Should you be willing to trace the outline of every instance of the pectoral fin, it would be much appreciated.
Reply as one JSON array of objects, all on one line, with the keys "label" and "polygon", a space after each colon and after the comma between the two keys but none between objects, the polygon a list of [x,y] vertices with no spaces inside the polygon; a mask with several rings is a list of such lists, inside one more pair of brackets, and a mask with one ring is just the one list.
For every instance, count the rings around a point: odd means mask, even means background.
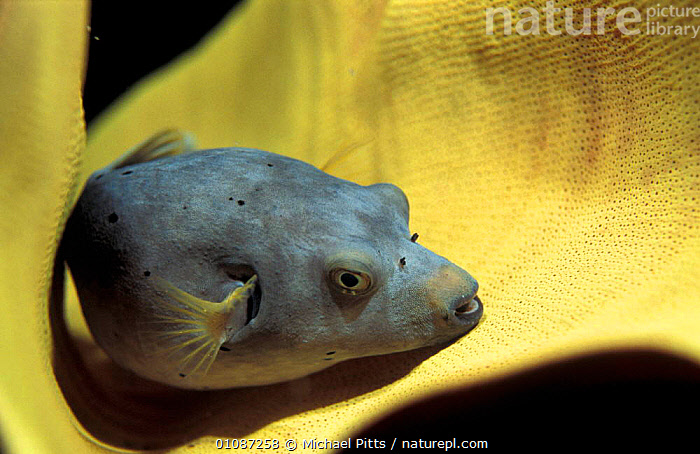
[{"label": "pectoral fin", "polygon": [[183,377],[196,373],[206,374],[215,360],[222,344],[232,337],[245,323],[248,299],[254,292],[258,276],[254,275],[243,285],[236,288],[220,303],[203,300],[179,289],[166,280],[157,277],[153,278],[157,289],[163,293],[162,304],[167,311],[158,315],[156,323],[160,325],[156,332],[160,344],[165,344],[164,352],[177,363],[177,372]]}]

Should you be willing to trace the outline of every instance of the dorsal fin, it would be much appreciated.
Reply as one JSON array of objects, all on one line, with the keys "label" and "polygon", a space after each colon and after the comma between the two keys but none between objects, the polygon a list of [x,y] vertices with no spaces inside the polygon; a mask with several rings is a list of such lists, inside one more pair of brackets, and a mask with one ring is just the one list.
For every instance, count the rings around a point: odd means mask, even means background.
[{"label": "dorsal fin", "polygon": [[175,129],[170,129],[158,133],[146,140],[135,146],[129,150],[109,166],[112,169],[118,169],[133,164],[155,160],[164,157],[187,153],[196,150],[196,140],[193,135],[187,132]]}]

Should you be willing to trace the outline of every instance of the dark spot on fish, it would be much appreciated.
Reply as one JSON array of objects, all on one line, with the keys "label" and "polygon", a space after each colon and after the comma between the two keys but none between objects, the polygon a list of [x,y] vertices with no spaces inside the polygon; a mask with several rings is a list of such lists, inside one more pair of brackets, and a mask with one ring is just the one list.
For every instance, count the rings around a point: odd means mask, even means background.
[{"label": "dark spot on fish", "polygon": [[187,206],[183,206],[183,209],[187,209]]},{"label": "dark spot on fish", "polygon": [[226,352],[232,351],[228,348],[223,346],[220,346],[220,350]]},{"label": "dark spot on fish", "polygon": [[273,164],[269,163],[266,165],[269,167],[273,167]]},{"label": "dark spot on fish", "polygon": [[418,233],[415,233],[411,236],[410,241],[414,243],[417,241],[417,240],[419,236]]},{"label": "dark spot on fish", "polygon": [[407,258],[403,257],[401,259],[400,257],[399,264],[402,269],[403,269],[403,268],[406,264],[406,259]]},{"label": "dark spot on fish", "polygon": [[151,272],[147,270],[144,272],[144,276],[148,277],[149,276],[151,275]]},{"label": "dark spot on fish", "polygon": [[95,177],[97,178],[94,179],[98,180],[102,178],[103,176],[103,174],[101,174]]},{"label": "dark spot on fish", "polygon": [[238,200],[237,202],[239,206],[243,206],[245,203],[246,202],[242,200]]},{"label": "dark spot on fish", "polygon": [[122,175],[128,175],[134,172],[130,170],[123,172]]},{"label": "dark spot on fish", "polygon": [[229,197],[228,199],[229,201],[233,201],[233,197]]},{"label": "dark spot on fish", "polygon": [[117,222],[119,218],[117,214],[113,212],[108,217],[108,221],[111,223],[115,223]]},{"label": "dark spot on fish", "polygon": [[336,353],[336,351],[329,351],[331,352],[327,352],[326,355],[332,355]]},{"label": "dark spot on fish", "polygon": [[182,378],[185,378],[186,376],[185,374],[181,373],[177,374]]}]

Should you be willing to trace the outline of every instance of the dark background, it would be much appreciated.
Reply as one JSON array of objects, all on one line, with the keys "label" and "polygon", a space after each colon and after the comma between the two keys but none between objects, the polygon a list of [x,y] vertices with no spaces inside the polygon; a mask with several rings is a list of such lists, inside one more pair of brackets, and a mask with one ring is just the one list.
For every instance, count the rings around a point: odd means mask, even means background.
[{"label": "dark background", "polygon": [[144,76],[167,63],[180,54],[194,46],[236,6],[243,2],[239,0],[219,0],[211,2],[119,2],[98,0],[92,2],[88,64],[84,89],[84,108],[88,126],[97,115],[132,85]]}]

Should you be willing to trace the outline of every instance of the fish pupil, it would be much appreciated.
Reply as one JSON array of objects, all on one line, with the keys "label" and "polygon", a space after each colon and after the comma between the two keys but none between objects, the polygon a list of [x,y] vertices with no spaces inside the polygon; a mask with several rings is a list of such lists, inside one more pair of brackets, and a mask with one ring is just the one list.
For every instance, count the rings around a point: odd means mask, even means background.
[{"label": "fish pupil", "polygon": [[355,276],[349,273],[343,273],[340,277],[340,279],[343,285],[350,288],[357,286],[359,283],[359,279]]}]

